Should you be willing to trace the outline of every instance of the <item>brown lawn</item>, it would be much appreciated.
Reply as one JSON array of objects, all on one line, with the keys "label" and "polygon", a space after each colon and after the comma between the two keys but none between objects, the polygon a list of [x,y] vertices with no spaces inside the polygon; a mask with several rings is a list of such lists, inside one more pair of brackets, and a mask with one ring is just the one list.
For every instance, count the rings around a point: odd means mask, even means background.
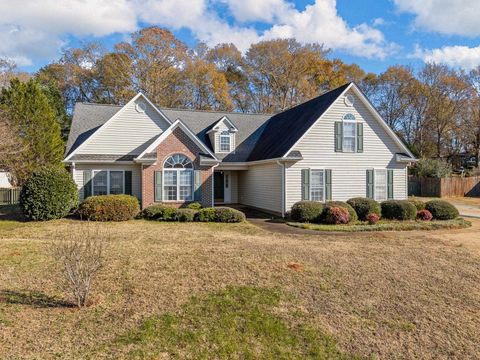
[{"label": "brown lawn", "polygon": [[[58,285],[55,267],[47,252],[47,245],[56,238],[76,231],[85,224],[71,219],[44,223],[0,222],[0,358],[27,358],[44,359],[154,357],[131,352],[133,344],[116,341],[130,330],[135,331],[152,315],[175,314],[194,295],[210,294],[228,287],[275,288],[283,293],[281,303],[275,307],[275,313],[294,328],[301,317],[303,323],[333,337],[342,353],[385,359],[422,358],[480,359],[480,220],[474,220],[472,228],[457,230],[300,235],[271,234],[252,225],[172,224],[141,221],[98,225],[109,230],[112,238],[107,251],[108,264],[97,282],[91,307],[80,310],[64,306],[63,300],[68,300]],[[194,354],[185,353],[160,353],[157,358],[181,357],[195,358]],[[153,340],[147,335],[142,346]]]}]

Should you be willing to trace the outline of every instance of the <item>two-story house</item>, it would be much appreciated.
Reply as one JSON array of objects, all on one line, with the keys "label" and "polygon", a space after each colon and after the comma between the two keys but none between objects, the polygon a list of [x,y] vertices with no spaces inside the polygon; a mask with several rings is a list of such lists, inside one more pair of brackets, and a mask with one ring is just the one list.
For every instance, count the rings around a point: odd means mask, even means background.
[{"label": "two-story house", "polygon": [[283,215],[296,202],[302,200],[326,201],[331,200],[346,200],[353,197],[370,197],[380,201],[388,199],[405,199],[407,195],[407,166],[416,159],[388,126],[365,96],[354,83],[349,83],[318,97],[275,115],[264,115],[157,108],[144,94],[138,94],[124,106],[76,103],[64,163],[69,164],[82,199],[92,195],[127,193],[135,195],[144,207],[157,203],[166,203],[178,206],[198,200],[204,206],[223,204],[242,204]]}]

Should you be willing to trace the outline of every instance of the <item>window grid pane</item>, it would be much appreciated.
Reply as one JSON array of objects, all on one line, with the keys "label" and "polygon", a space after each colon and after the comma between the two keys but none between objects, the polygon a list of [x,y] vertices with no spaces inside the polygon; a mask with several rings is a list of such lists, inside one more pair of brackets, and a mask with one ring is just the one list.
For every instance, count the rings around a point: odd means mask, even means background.
[{"label": "window grid pane", "polygon": [[95,173],[94,172],[93,183],[93,195],[97,196],[98,195],[107,195],[108,188],[107,185],[107,178],[108,172],[106,171],[99,171]]},{"label": "window grid pane", "polygon": [[220,151],[230,151],[230,136],[228,135],[221,135],[220,138]]},{"label": "window grid pane", "polygon": [[374,192],[375,196],[374,196],[376,201],[383,201],[387,199],[387,173],[386,169],[375,169],[375,190]]},{"label": "window grid pane", "polygon": [[355,149],[356,141],[356,123],[352,122],[345,122],[344,120],[343,125],[343,151],[348,152],[355,152],[356,148]]},{"label": "window grid pane", "polygon": [[110,171],[110,194],[123,194],[123,172],[121,171]]},{"label": "window grid pane", "polygon": [[324,201],[324,171],[322,170],[311,170],[310,179],[310,199],[313,201]]}]

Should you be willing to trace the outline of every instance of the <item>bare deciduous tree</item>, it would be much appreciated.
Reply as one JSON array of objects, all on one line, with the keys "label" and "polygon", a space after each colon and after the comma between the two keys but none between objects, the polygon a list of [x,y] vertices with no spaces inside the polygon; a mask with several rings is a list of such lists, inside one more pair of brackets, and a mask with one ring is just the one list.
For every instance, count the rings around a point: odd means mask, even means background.
[{"label": "bare deciduous tree", "polygon": [[63,279],[63,284],[66,290],[70,292],[76,304],[80,308],[86,306],[88,302],[95,278],[104,265],[105,261],[105,249],[109,236],[97,226],[89,223],[87,226],[83,226],[70,233],[67,238],[60,236],[51,246],[51,252],[54,258],[58,261]]}]

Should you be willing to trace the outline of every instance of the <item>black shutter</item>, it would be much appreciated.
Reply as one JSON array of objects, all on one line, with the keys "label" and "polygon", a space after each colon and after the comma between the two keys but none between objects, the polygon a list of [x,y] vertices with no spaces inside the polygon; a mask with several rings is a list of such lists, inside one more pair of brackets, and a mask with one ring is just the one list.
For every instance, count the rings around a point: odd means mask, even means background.
[{"label": "black shutter", "polygon": [[357,123],[357,152],[363,152],[363,123]]},{"label": "black shutter", "polygon": [[92,171],[90,170],[84,170],[83,173],[83,189],[84,199],[92,195]]},{"label": "black shutter", "polygon": [[335,152],[342,152],[343,150],[343,123],[340,121],[336,121],[335,124],[334,130],[335,148]]},{"label": "black shutter", "polygon": [[330,169],[326,169],[325,172],[325,197],[326,201],[328,201],[332,200],[332,170]]},{"label": "black shutter", "polygon": [[366,172],[366,197],[369,198],[374,198],[374,170],[372,169],[367,169]]},{"label": "black shutter", "polygon": [[393,170],[391,169],[387,169],[387,195],[388,199],[393,199],[394,197],[393,177]]},{"label": "black shutter", "polygon": [[132,195],[132,171],[125,171],[124,174],[125,178],[124,179],[125,183],[124,184],[125,190],[125,194],[130,195]]},{"label": "black shutter", "polygon": [[310,198],[310,170],[308,169],[302,169],[302,200],[309,200]]},{"label": "black shutter", "polygon": [[154,201],[157,202],[161,202],[162,200],[162,171],[155,171],[154,176],[154,190],[155,188]]}]

